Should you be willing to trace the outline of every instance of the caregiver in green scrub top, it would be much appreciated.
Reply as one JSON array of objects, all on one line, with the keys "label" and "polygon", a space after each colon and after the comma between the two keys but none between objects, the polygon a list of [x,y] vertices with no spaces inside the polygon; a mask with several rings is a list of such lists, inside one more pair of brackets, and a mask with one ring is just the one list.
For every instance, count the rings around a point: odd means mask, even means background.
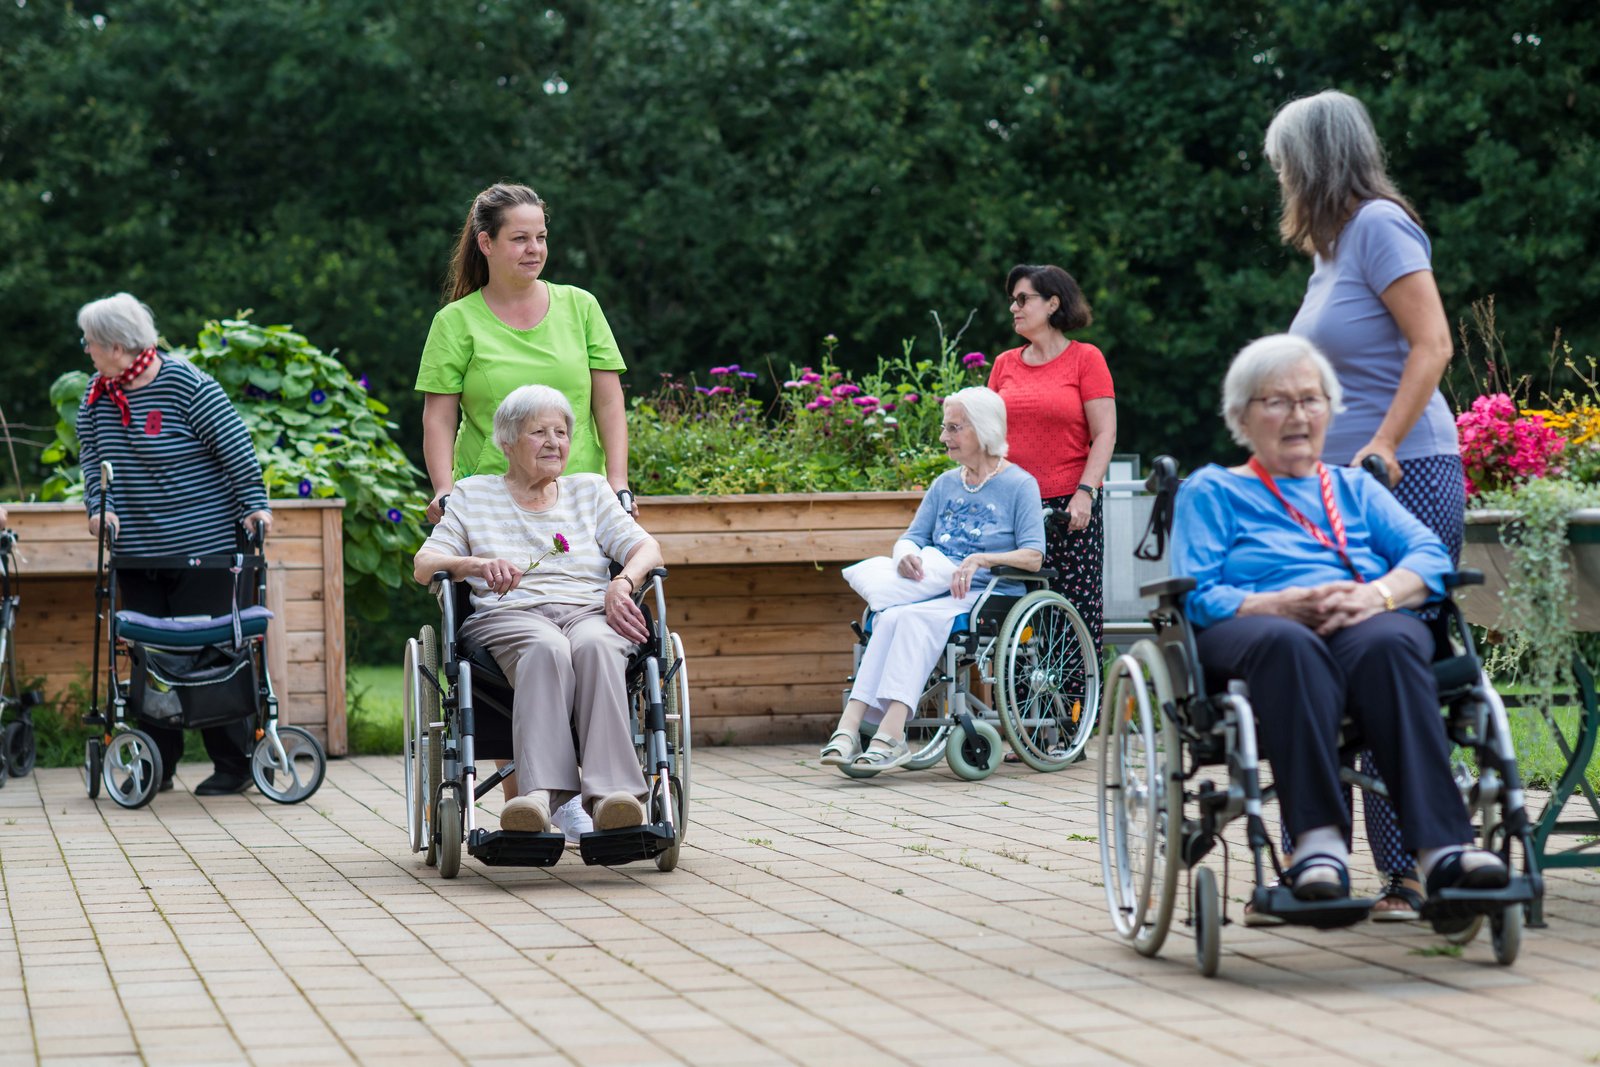
[{"label": "caregiver in green scrub top", "polygon": [[620,373],[626,368],[611,330],[595,298],[583,289],[540,280],[547,257],[546,205],[527,185],[495,184],[477,195],[468,213],[450,267],[443,306],[432,321],[415,387],[426,394],[423,413],[425,463],[433,490],[427,520],[437,523],[442,515],[440,500],[461,477],[506,472],[508,462],[493,441],[493,415],[502,400],[516,387],[537,382],[564,393],[576,415],[566,473],[603,473],[614,490],[627,488],[628,438]]}]

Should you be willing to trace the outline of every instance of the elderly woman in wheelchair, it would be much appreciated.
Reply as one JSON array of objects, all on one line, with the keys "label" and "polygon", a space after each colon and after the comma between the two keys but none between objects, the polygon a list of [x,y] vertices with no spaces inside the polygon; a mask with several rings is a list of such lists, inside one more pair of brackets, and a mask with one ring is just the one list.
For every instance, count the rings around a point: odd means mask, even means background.
[{"label": "elderly woman in wheelchair", "polygon": [[[894,545],[895,567],[901,578],[927,583],[935,560],[946,569],[948,589],[924,591],[920,600],[891,607],[878,613],[843,714],[820,754],[820,763],[875,772],[905,765],[914,755],[906,737],[906,725],[946,644],[954,620],[970,611],[990,584],[995,568],[1009,567],[1033,573],[1041,570],[1045,540],[1038,485],[1032,476],[1006,460],[1006,411],[1000,396],[985,387],[961,390],[945,399],[941,439],[957,467],[938,477],[927,491],[909,528]],[[863,721],[880,720],[865,752],[859,743]],[[1002,596],[1021,593],[1021,583],[1001,581],[994,590]]]},{"label": "elderly woman in wheelchair", "polygon": [[[1151,522],[1158,559],[1167,522],[1172,526],[1174,576],[1143,588],[1161,601],[1150,617],[1157,635],[1117,659],[1107,690],[1101,764],[1101,851],[1108,902],[1118,931],[1146,956],[1157,953],[1168,929],[1179,865],[1189,867],[1196,949],[1203,974],[1216,973],[1220,924],[1215,876],[1200,864],[1229,820],[1244,814],[1257,882],[1249,903],[1256,916],[1325,928],[1364,920],[1375,901],[1351,899],[1345,781],[1386,792],[1399,815],[1404,845],[1418,856],[1429,898],[1422,911],[1441,933],[1470,939],[1485,914],[1494,925],[1496,958],[1514,960],[1523,904],[1541,892],[1536,870],[1512,876],[1509,838],[1520,837],[1527,863],[1527,819],[1503,706],[1488,684],[1446,588],[1476,576],[1453,574],[1444,545],[1365,470],[1326,467],[1319,459],[1330,419],[1340,410],[1340,385],[1328,361],[1305,339],[1276,335],[1252,343],[1237,355],[1225,378],[1223,412],[1234,438],[1252,453],[1243,466],[1201,468],[1177,492],[1176,465],[1163,456],[1151,481],[1158,494]],[[1262,820],[1262,802],[1275,791],[1295,858],[1275,887],[1266,883],[1264,857],[1278,865]],[[1451,740],[1472,748],[1479,776],[1466,792],[1484,814],[1483,848],[1473,847],[1474,829],[1451,760]],[[1382,783],[1340,768],[1359,746],[1372,750]],[[1202,766],[1227,766],[1227,788],[1195,778]],[[1270,790],[1259,780],[1257,740],[1274,773]],[[1427,621],[1408,611],[1442,599]]]},{"label": "elderly woman in wheelchair", "polygon": [[[495,412],[494,439],[509,460],[507,474],[467,477],[454,485],[445,515],[416,555],[415,578],[426,583],[441,572],[470,586],[472,611],[460,628],[460,640],[487,648],[513,688],[512,738],[519,794],[506,802],[501,818],[502,830],[547,834],[552,810],[579,793],[599,832],[637,826],[646,821],[646,785],[636,750],[626,677],[630,652],[652,636],[634,595],[663,563],[659,545],[636,524],[601,475],[564,475],[575,415],[562,393],[548,387],[530,384],[510,393]],[[610,560],[621,561],[621,570],[612,576]]]}]

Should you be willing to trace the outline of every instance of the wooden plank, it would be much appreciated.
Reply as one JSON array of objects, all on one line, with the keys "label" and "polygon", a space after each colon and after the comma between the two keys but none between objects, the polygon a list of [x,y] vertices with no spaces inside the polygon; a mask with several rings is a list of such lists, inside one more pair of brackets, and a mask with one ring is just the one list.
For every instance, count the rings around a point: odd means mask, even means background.
[{"label": "wooden plank", "polygon": [[657,537],[668,567],[690,563],[721,564],[792,562],[851,563],[870,556],[886,554],[891,550],[895,534],[876,530],[863,531],[841,530],[799,530],[790,532],[758,532],[665,534]]},{"label": "wooden plank", "polygon": [[838,499],[831,495],[779,500],[764,496],[710,504],[698,499],[686,504],[661,505],[648,497],[640,498],[640,522],[653,535],[696,532],[703,533],[754,531],[801,531],[810,529],[903,530],[909,526],[922,497],[921,493],[891,494],[891,499]]},{"label": "wooden plank", "polygon": [[[324,623],[324,606],[320,600],[299,599],[301,600],[290,600],[283,605],[283,612],[288,630],[302,630],[319,629]],[[269,572],[269,582],[272,576],[284,572]]]},{"label": "wooden plank", "polygon": [[274,612],[274,618],[269,622],[267,638],[267,670],[274,683],[275,691],[280,692],[288,677],[287,613],[285,609],[285,594],[286,576],[284,570],[270,568],[267,574],[267,607]]},{"label": "wooden plank", "polygon": [[691,658],[708,656],[727,657],[777,653],[782,654],[848,651],[856,641],[846,622],[838,625],[804,624],[790,625],[763,620],[760,624],[744,624],[731,620],[719,626],[685,627],[678,631],[684,642],[686,656]]},{"label": "wooden plank", "polygon": [[325,664],[326,651],[323,631],[318,630],[311,631],[288,631],[286,636],[287,652],[287,660],[299,665]]},{"label": "wooden plank", "polygon": [[323,637],[324,645],[327,747],[329,755],[341,756],[346,754],[348,747],[346,715],[346,684],[342,534],[342,511],[328,510],[322,513],[323,574],[324,584],[324,614]]},{"label": "wooden plank", "polygon": [[836,715],[842,710],[847,683],[842,675],[836,682],[800,683],[776,685],[720,686],[700,685],[697,676],[691,674],[691,707],[696,724],[721,717],[760,714],[816,714],[830,711]]},{"label": "wooden plank", "polygon": [[838,680],[841,685],[852,670],[853,658],[847,648],[837,653],[821,653],[769,654],[745,656],[687,656],[690,672],[691,685],[723,686],[740,686],[752,684],[779,684]]},{"label": "wooden plank", "polygon": [[847,633],[850,620],[860,620],[864,602],[852,594],[837,596],[751,597],[670,597],[668,603],[668,621],[672,628],[686,633],[699,626],[759,625],[772,620],[781,620],[786,624],[817,624],[842,627]]},{"label": "wooden plank", "polygon": [[678,598],[688,596],[769,596],[854,595],[836,566],[813,566],[808,562],[803,564],[719,566],[680,565],[671,569],[665,587],[669,612]]},{"label": "wooden plank", "polygon": [[733,716],[711,719],[709,723],[695,722],[693,730],[694,741],[697,746],[712,746],[746,744],[804,743],[819,746],[837,722],[838,711],[831,713]]}]

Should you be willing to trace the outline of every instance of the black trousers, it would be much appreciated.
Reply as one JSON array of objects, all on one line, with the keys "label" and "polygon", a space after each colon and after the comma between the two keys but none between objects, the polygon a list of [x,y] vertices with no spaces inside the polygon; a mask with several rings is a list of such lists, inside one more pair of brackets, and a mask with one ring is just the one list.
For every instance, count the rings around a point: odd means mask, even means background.
[{"label": "black trousers", "polygon": [[1349,831],[1350,818],[1339,779],[1339,722],[1348,714],[1371,752],[1399,815],[1404,846],[1413,851],[1469,842],[1473,836],[1468,814],[1450,772],[1449,749],[1431,666],[1433,640],[1424,622],[1404,613],[1386,612],[1324,638],[1298,622],[1275,616],[1235,617],[1198,633],[1198,652],[1209,679],[1243,678],[1257,718],[1261,754],[1271,762],[1285,824],[1292,835],[1329,824]]},{"label": "black trousers", "polygon": [[[119,607],[154,616],[219,615],[229,612],[232,601],[233,576],[225,570],[183,572],[119,569],[116,576]],[[204,744],[217,772],[246,777],[250,775],[249,755],[254,723],[248,718],[201,730]],[[170,778],[180,759],[184,748],[183,729],[140,723],[140,727],[150,734],[161,754],[165,777]]]}]

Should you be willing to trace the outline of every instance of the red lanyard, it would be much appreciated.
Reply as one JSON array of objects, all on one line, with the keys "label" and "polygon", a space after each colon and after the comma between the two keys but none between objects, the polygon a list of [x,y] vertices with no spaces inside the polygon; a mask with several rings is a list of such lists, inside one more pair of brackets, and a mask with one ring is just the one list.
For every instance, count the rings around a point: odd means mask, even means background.
[{"label": "red lanyard", "polygon": [[1248,464],[1261,481],[1283,506],[1291,518],[1311,535],[1319,544],[1336,552],[1358,583],[1366,581],[1354,565],[1347,552],[1347,533],[1334,498],[1331,477],[1326,467],[1319,462],[1317,468],[1322,499],[1333,533],[1332,539],[1319,527],[1287,500],[1271,476],[1255,457],[1251,457]]}]

